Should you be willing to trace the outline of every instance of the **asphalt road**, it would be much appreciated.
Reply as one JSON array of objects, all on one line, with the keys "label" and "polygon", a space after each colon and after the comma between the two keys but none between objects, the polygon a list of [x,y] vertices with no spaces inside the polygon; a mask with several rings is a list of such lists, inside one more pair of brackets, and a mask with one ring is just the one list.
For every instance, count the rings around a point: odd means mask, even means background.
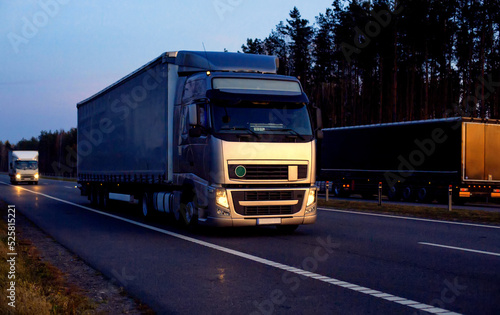
[{"label": "asphalt road", "polygon": [[454,223],[323,209],[319,211],[318,223],[310,226],[301,226],[293,235],[281,235],[272,227],[236,229],[206,229],[191,231],[178,228],[159,217],[152,221],[145,221],[133,207],[116,203],[111,210],[104,212],[90,208],[86,198],[79,195],[74,183],[43,179],[38,186],[25,185],[11,186],[6,175],[0,175],[0,198],[11,204],[58,241],[115,282],[124,286],[129,293],[146,303],[159,313],[250,314],[292,313],[311,314],[416,314],[455,312],[469,314],[500,314],[500,227]]}]

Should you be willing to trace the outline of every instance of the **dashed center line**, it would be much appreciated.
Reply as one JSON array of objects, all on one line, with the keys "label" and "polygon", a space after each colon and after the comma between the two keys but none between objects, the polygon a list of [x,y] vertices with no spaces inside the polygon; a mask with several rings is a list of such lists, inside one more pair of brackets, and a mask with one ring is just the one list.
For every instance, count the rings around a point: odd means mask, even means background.
[{"label": "dashed center line", "polygon": [[456,250],[470,252],[476,253],[489,255],[496,256],[500,256],[500,253],[496,253],[485,251],[470,249],[452,246],[423,242],[419,242],[418,244],[430,246],[439,247],[443,248]]}]

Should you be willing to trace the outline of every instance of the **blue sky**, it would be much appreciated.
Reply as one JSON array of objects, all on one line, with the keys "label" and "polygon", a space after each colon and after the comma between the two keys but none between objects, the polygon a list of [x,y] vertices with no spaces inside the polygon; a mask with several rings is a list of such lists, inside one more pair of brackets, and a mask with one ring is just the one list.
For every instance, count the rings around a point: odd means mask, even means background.
[{"label": "blue sky", "polygon": [[41,130],[68,130],[76,125],[76,103],[90,96],[166,51],[187,50],[203,50],[203,42],[207,51],[238,51],[248,38],[265,38],[278,23],[286,20],[291,9],[296,5],[303,17],[314,23],[315,17],[331,6],[332,0],[287,1],[283,0],[208,0],[204,1],[184,0],[91,0],[87,1],[67,0],[0,1],[0,140],[15,143],[23,138],[38,137]]}]

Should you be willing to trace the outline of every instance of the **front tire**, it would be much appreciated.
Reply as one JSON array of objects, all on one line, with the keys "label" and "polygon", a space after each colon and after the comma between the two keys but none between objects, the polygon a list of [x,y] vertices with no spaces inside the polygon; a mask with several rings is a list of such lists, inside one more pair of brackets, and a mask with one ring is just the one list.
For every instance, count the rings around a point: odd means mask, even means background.
[{"label": "front tire", "polygon": [[182,216],[184,223],[186,226],[190,226],[194,225],[197,221],[197,208],[194,201],[191,201],[186,204]]}]

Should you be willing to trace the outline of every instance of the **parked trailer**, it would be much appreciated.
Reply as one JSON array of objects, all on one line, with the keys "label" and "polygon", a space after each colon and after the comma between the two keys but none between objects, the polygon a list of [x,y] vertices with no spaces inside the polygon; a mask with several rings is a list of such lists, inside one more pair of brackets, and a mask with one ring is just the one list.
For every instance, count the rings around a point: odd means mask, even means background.
[{"label": "parked trailer", "polygon": [[15,184],[25,182],[29,184],[38,184],[39,177],[38,166],[38,151],[18,150],[14,150],[8,152],[8,167],[10,179],[11,184]]},{"label": "parked trailer", "polygon": [[102,91],[78,104],[78,181],[83,195],[88,196],[92,204],[106,206],[109,199],[140,203],[145,217],[153,211],[165,212],[188,225],[196,223],[219,226],[275,225],[286,230],[294,230],[299,224],[312,224],[316,221],[315,150],[315,135],[309,113],[308,100],[298,80],[292,77],[277,75],[278,58],[271,56],[230,53],[181,51],[165,53]]},{"label": "parked trailer", "polygon": [[325,129],[321,147],[320,179],[330,181],[335,195],[342,196],[358,193],[368,198],[377,193],[379,183],[382,183],[384,192],[392,200],[421,201],[446,200],[448,191],[451,186],[455,200],[462,202],[474,197],[500,198],[500,160],[498,156],[500,149],[500,124],[498,120],[481,120],[458,117],[453,118],[408,122]]}]

